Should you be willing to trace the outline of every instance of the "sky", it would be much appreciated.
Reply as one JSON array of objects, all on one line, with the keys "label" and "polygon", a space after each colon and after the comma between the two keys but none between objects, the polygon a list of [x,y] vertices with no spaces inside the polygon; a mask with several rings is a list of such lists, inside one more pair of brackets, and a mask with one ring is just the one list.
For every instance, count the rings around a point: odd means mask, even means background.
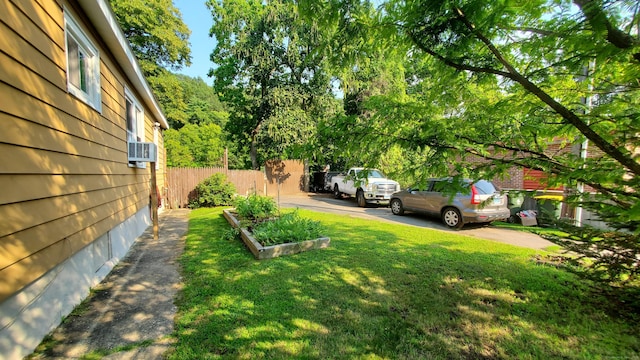
[{"label": "sky", "polygon": [[191,32],[189,40],[191,46],[192,66],[183,68],[176,72],[189,76],[202,78],[207,84],[212,85],[213,79],[208,77],[207,74],[213,65],[209,58],[216,44],[215,40],[209,36],[209,31],[212,25],[212,18],[210,10],[205,5],[205,0],[173,0],[174,6],[179,9],[182,16],[183,22],[187,25]]}]

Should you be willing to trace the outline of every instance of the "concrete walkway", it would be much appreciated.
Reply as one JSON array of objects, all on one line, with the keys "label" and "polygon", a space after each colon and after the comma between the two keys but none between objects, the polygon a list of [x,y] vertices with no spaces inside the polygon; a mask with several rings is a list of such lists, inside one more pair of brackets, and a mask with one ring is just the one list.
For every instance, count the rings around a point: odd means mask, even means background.
[{"label": "concrete walkway", "polygon": [[183,250],[184,238],[188,228],[188,209],[166,210],[159,218],[159,240],[154,241],[151,227],[137,239],[127,255],[107,277],[104,281],[97,286],[87,300],[54,331],[53,338],[57,343],[49,353],[37,354],[36,358],[61,359],[78,358],[88,354],[98,352],[107,356],[102,359],[163,359],[162,354],[170,348],[176,310],[174,299],[181,286],[181,281],[177,261]]}]

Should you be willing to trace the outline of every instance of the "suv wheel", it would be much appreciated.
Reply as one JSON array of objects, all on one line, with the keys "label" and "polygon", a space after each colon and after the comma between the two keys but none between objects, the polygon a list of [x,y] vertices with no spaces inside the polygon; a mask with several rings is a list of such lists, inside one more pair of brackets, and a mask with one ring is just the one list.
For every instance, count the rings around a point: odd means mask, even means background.
[{"label": "suv wheel", "polygon": [[462,218],[460,212],[456,209],[452,207],[448,207],[443,210],[442,215],[442,220],[444,224],[448,227],[452,229],[461,229],[463,225]]},{"label": "suv wheel", "polygon": [[404,213],[403,205],[402,204],[401,200],[397,199],[392,199],[390,203],[390,207],[393,214],[396,215],[403,215]]},{"label": "suv wheel", "polygon": [[339,189],[338,185],[336,184],[334,187],[334,192],[333,190],[334,198],[336,199],[340,199],[342,198],[342,194]]}]

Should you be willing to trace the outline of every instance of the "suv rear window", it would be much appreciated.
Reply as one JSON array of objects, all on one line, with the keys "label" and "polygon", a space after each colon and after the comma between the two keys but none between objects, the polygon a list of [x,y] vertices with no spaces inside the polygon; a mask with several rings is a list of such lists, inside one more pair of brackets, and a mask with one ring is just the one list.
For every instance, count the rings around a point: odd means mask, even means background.
[{"label": "suv rear window", "polygon": [[493,184],[491,182],[484,180],[478,180],[478,181],[474,183],[476,189],[479,194],[493,194],[497,191]]}]

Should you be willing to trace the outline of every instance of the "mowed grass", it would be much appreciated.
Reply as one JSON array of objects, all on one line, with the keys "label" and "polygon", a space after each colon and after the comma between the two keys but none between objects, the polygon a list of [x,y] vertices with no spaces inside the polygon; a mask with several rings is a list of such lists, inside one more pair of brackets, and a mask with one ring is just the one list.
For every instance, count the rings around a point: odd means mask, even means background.
[{"label": "mowed grass", "polygon": [[637,322],[612,316],[607,303],[591,294],[580,280],[563,270],[537,264],[530,259],[540,252],[446,232],[301,210],[299,215],[323,222],[331,241],[330,248],[257,262],[239,239],[225,240],[224,234],[229,228],[219,208],[192,211],[185,251],[182,258],[184,287],[178,305],[175,334],[177,341],[169,356],[173,359],[281,359],[285,358],[306,359],[551,359],[638,358],[640,354],[640,333]]}]

